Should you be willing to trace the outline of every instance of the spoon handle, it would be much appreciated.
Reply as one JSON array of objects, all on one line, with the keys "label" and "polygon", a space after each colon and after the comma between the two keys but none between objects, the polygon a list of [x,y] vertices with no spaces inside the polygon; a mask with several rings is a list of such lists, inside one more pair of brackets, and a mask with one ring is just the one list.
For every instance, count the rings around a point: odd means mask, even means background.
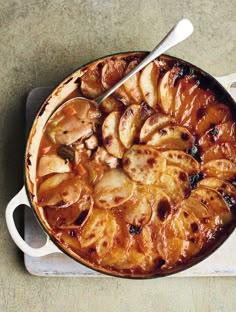
[{"label": "spoon handle", "polygon": [[102,95],[95,99],[95,101],[99,104],[106,98],[110,95],[132,76],[134,75],[142,69],[148,64],[162,54],[174,46],[181,42],[187,38],[192,34],[193,30],[193,26],[191,22],[187,19],[182,19],[174,26],[162,40],[154,49],[153,51],[148,54],[146,58],[141,61],[132,71],[125,76],[116,84],[110,89],[108,90]]}]

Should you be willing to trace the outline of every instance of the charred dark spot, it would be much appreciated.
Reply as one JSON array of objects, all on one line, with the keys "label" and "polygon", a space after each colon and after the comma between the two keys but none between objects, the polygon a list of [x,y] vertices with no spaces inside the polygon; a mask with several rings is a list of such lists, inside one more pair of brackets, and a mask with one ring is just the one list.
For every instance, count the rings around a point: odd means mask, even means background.
[{"label": "charred dark spot", "polygon": [[132,235],[136,235],[141,233],[142,229],[142,227],[140,226],[130,225],[129,229],[129,233]]},{"label": "charred dark spot", "polygon": [[123,201],[123,197],[121,196],[115,196],[114,199],[115,203],[119,203],[122,199]]},{"label": "charred dark spot", "polygon": [[176,85],[178,81],[186,76],[192,76],[194,73],[194,69],[189,66],[184,64],[180,64],[182,65],[179,65],[179,70],[175,75],[173,79],[173,86],[177,86]]},{"label": "charred dark spot", "polygon": [[236,214],[236,203],[235,198],[234,198],[231,196],[222,192],[222,195],[228,207],[229,207],[232,214]]},{"label": "charred dark spot", "polygon": [[77,219],[74,223],[77,225],[81,225],[84,221],[86,218],[88,214],[89,210],[86,210],[82,211]]},{"label": "charred dark spot", "polygon": [[73,78],[73,77],[69,78],[64,84],[65,85],[69,83]]},{"label": "charred dark spot", "polygon": [[104,68],[104,64],[105,63],[101,62],[97,64],[97,67],[99,71],[102,70],[103,66]]},{"label": "charred dark spot", "polygon": [[145,119],[153,114],[153,109],[149,107],[147,103],[146,102],[142,102],[141,105],[141,119]]},{"label": "charred dark spot", "polygon": [[79,77],[73,82],[76,84],[78,84],[78,87],[82,86],[81,85],[81,77]]},{"label": "charred dark spot", "polygon": [[209,131],[209,134],[214,137],[217,137],[219,133],[219,130],[218,129],[214,127],[214,128]]},{"label": "charred dark spot", "polygon": [[104,138],[104,145],[109,146],[113,143],[112,142],[113,138],[112,135],[108,135],[108,136]]},{"label": "charred dark spot", "polygon": [[102,243],[103,247],[107,247],[108,246],[108,242],[107,241],[103,241],[103,245]]},{"label": "charred dark spot", "polygon": [[190,196],[191,192],[190,188],[188,187],[183,190],[184,196],[186,198]]},{"label": "charred dark spot", "polygon": [[133,143],[135,144],[139,144],[140,142],[139,138],[137,137],[135,137]]},{"label": "charred dark spot", "polygon": [[58,157],[59,155],[62,159],[66,160],[73,161],[75,157],[75,152],[73,148],[71,146],[67,145],[60,145],[57,150]]},{"label": "charred dark spot", "polygon": [[186,152],[189,154],[199,162],[201,161],[200,151],[197,145],[195,144],[194,144],[191,149],[190,149]]},{"label": "charred dark spot", "polygon": [[157,265],[157,269],[161,269],[161,268],[166,262],[164,259],[160,258],[159,260],[158,258]]},{"label": "charred dark spot", "polygon": [[185,218],[187,218],[189,215],[185,210],[183,213]]},{"label": "charred dark spot", "polygon": [[185,181],[187,181],[187,176],[184,172],[180,172],[179,176],[180,180]]},{"label": "charred dark spot", "polygon": [[208,224],[210,221],[211,220],[207,217],[203,217],[205,218],[202,218],[202,223],[204,224]]},{"label": "charred dark spot", "polygon": [[157,215],[161,221],[164,221],[168,216],[171,210],[171,209],[170,205],[168,201],[163,199],[163,200],[160,201],[157,207]]},{"label": "charred dark spot", "polygon": [[197,119],[199,120],[203,117],[205,116],[206,112],[206,107],[202,107],[198,109],[197,112]]},{"label": "charred dark spot", "polygon": [[127,158],[123,160],[123,165],[125,166],[129,166],[131,162],[130,159]]},{"label": "charred dark spot", "polygon": [[199,229],[198,228],[198,224],[194,222],[195,223],[191,223],[191,228],[193,233],[197,232]]},{"label": "charred dark spot", "polygon": [[70,229],[69,234],[71,237],[75,237],[76,235],[76,231],[75,230],[71,230]]},{"label": "charred dark spot", "polygon": [[194,238],[190,238],[189,241],[193,243],[196,243],[196,239]]},{"label": "charred dark spot", "polygon": [[204,178],[204,176],[202,172],[200,172],[194,175],[191,175],[189,178],[190,188],[192,189],[196,188],[198,182]]},{"label": "charred dark spot", "polygon": [[189,134],[185,133],[181,133],[181,139],[185,141],[189,140],[190,137]]},{"label": "charred dark spot", "polygon": [[162,135],[166,135],[167,134],[167,130],[163,129],[162,129],[158,132]]},{"label": "charred dark spot", "polygon": [[91,254],[97,251],[96,250],[95,248],[89,248],[88,251],[89,254]]},{"label": "charred dark spot", "polygon": [[148,165],[152,168],[156,162],[157,161],[153,158],[149,158],[147,161]]},{"label": "charred dark spot", "polygon": [[67,134],[69,132],[66,130],[62,132],[64,133],[62,134]]}]

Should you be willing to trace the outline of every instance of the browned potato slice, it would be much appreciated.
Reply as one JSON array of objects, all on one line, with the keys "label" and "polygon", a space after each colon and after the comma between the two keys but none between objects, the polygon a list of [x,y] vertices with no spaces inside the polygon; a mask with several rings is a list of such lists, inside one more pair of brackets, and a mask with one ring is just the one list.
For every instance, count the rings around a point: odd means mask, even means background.
[{"label": "browned potato slice", "polygon": [[152,137],[147,143],[149,145],[155,146],[156,148],[163,149],[169,149],[186,150],[192,147],[193,142],[193,138],[191,134],[186,128],[178,126],[168,126],[164,128],[155,133]]},{"label": "browned potato slice", "polygon": [[167,160],[167,164],[174,165],[179,167],[183,170],[188,174],[194,174],[200,171],[200,166],[198,162],[190,155],[182,151],[174,150],[170,150],[162,152],[162,156]]},{"label": "browned potato slice", "polygon": [[148,188],[148,199],[151,205],[152,209],[152,213],[151,222],[153,222],[157,225],[160,223],[164,222],[171,214],[171,205],[172,205],[170,197],[159,187],[155,185],[150,185]]},{"label": "browned potato slice", "polygon": [[143,184],[154,184],[158,179],[161,173],[161,172],[165,171],[166,166],[166,162],[159,152],[153,148],[149,146],[143,145],[133,145],[124,155],[122,160],[123,166],[124,171],[130,176],[133,181],[139,182]]},{"label": "browned potato slice", "polygon": [[223,194],[227,194],[235,198],[236,200],[236,189],[233,185],[228,182],[221,180],[217,178],[206,178],[198,182],[198,186],[203,186],[217,191],[223,195]]},{"label": "browned potato slice", "polygon": [[168,165],[164,171],[160,174],[158,185],[160,185],[168,195],[174,203],[178,203],[190,194],[190,189],[188,177],[187,173],[178,167],[176,166]]},{"label": "browned potato slice", "polygon": [[220,159],[216,160],[212,160],[203,165],[203,172],[209,177],[214,177],[225,180],[232,180],[236,178],[236,164],[229,160],[223,159]]},{"label": "browned potato slice", "polygon": [[209,212],[215,219],[216,225],[224,225],[229,223],[232,219],[232,215],[229,208],[225,202],[221,194],[216,191],[212,189],[201,186],[192,191],[194,192],[192,192],[191,196],[195,198],[201,202],[208,207]]},{"label": "browned potato slice", "polygon": [[107,98],[100,104],[100,108],[106,113],[110,113],[114,111],[121,111],[125,108],[124,107],[123,103],[113,96],[112,95]]},{"label": "browned potato slice", "polygon": [[39,159],[38,170],[38,175],[42,177],[43,176],[54,173],[63,173],[70,172],[71,170],[69,164],[70,163],[66,163],[65,160],[60,157],[56,155],[44,155]]},{"label": "browned potato slice", "polygon": [[152,211],[151,205],[148,199],[147,194],[146,188],[142,186],[137,186],[136,190],[134,194],[131,199],[121,206],[122,215],[125,221],[130,224],[137,226],[142,226],[148,223],[151,217]]},{"label": "browned potato slice", "polygon": [[118,130],[121,114],[120,112],[113,112],[108,115],[104,121],[102,128],[103,144],[107,151],[112,155],[118,158],[122,158],[122,157],[124,153],[125,149],[120,140]]},{"label": "browned potato slice", "polygon": [[136,137],[138,139],[139,131],[143,123],[143,119],[141,106],[139,105],[133,104],[127,108],[123,114],[120,119],[119,128],[119,133],[120,139],[123,145],[127,148],[129,148],[133,143]]},{"label": "browned potato slice", "polygon": [[99,257],[103,257],[109,252],[112,247],[114,243],[114,239],[117,234],[118,230],[118,225],[115,218],[112,214],[113,213],[108,213],[107,218],[107,219],[103,235],[102,236],[98,242],[96,244],[96,250]]},{"label": "browned potato slice", "polygon": [[81,233],[79,237],[79,241],[81,246],[81,248],[86,248],[92,245],[98,241],[104,234],[105,229],[107,221],[108,215],[107,211],[103,209],[99,209],[94,207],[92,212],[87,220],[83,226],[82,229]]},{"label": "browned potato slice", "polygon": [[97,97],[103,93],[104,91],[104,89],[101,82],[101,69],[100,67],[96,65],[96,66],[89,68],[80,79],[81,85],[80,84],[80,89],[84,97],[85,96],[87,98],[93,99]]},{"label": "browned potato slice", "polygon": [[156,113],[149,117],[144,123],[141,129],[140,134],[140,141],[145,143],[149,140],[150,140],[153,134],[157,131],[173,123],[174,122],[172,118],[168,115],[165,115],[161,113]]},{"label": "browned potato slice", "polygon": [[[124,84],[125,89],[135,103],[141,103],[142,101],[142,94],[139,86],[140,72],[138,72],[127,80]],[[138,60],[134,60],[132,61],[131,61],[125,71],[124,75],[126,75],[134,68],[138,65],[139,61]]]},{"label": "browned potato slice", "polygon": [[101,79],[103,87],[106,89],[109,89],[119,81],[123,76],[126,65],[126,61],[121,59],[115,59],[109,58],[103,67],[102,70],[102,79]]},{"label": "browned potato slice", "polygon": [[57,173],[59,174],[55,174],[49,177],[40,184],[38,191],[38,196],[39,196],[45,192],[47,192],[47,191],[55,188],[61,184],[64,181],[72,177],[72,174],[68,173]]},{"label": "browned potato slice", "polygon": [[157,109],[157,85],[159,73],[160,69],[159,68],[155,62],[151,62],[150,64],[145,67],[141,73],[140,78],[140,86],[143,96],[144,99],[149,106],[155,109]]},{"label": "browned potato slice", "polygon": [[158,97],[158,103],[159,105],[162,109],[164,113],[168,114],[172,112],[174,106],[175,100],[175,96],[177,88],[177,87],[174,83],[175,78],[180,69],[177,67],[173,67],[172,69],[166,72],[160,81],[158,85],[157,93]]},{"label": "browned potato slice", "polygon": [[122,86],[121,86],[115,91],[114,91],[113,95],[115,99],[116,99],[122,103],[126,106],[129,106],[133,101],[129,96],[127,93],[125,88],[123,84]]},{"label": "browned potato slice", "polygon": [[107,209],[110,208],[121,205],[126,201],[133,195],[135,188],[135,184],[130,180],[128,176],[124,174],[122,170],[116,169],[112,169],[109,171],[105,172],[103,176],[100,180],[95,187],[94,192],[94,198],[95,202],[99,207]]}]

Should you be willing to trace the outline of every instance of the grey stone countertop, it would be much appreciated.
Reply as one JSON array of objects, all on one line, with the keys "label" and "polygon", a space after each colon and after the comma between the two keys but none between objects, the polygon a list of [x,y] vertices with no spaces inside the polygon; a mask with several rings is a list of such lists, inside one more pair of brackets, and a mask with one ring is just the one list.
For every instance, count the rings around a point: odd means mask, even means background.
[{"label": "grey stone countertop", "polygon": [[[113,0],[70,0],[66,1],[60,0],[0,0],[0,133],[1,161],[0,190],[1,209],[0,214],[0,284],[0,312],[17,311],[51,312],[120,311],[132,312],[146,311],[235,311],[236,303],[236,277],[208,278],[168,278],[149,280],[127,280],[112,278],[44,278],[31,276],[25,269],[22,254],[14,244],[7,231],[4,215],[6,205],[23,184],[24,127],[25,99],[31,89],[40,86],[56,85],[66,76],[82,64],[100,56],[121,51],[152,49],[173,24],[182,17],[188,17],[196,27],[191,38],[171,50],[170,54],[186,59],[210,73],[218,76],[236,72],[236,7],[235,0],[202,0],[198,1],[190,0],[177,1],[171,0]],[[23,217],[20,208],[16,217],[21,230]]]}]

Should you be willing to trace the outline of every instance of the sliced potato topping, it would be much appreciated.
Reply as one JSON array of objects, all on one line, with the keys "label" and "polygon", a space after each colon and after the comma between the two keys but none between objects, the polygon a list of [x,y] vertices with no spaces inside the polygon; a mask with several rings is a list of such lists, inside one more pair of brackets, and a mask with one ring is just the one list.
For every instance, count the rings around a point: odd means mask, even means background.
[{"label": "sliced potato topping", "polygon": [[162,187],[162,188],[169,196],[174,203],[178,203],[182,201],[185,198],[189,196],[190,192],[190,188],[189,181],[187,173],[178,167],[176,166],[168,165],[164,171],[161,174],[159,178],[158,185]]},{"label": "sliced potato topping", "polygon": [[232,215],[229,208],[225,202],[223,198],[220,193],[212,189],[208,188],[204,186],[200,186],[194,190],[193,191],[191,196],[192,196],[201,202],[208,207],[209,211],[209,213],[215,217],[215,221],[217,225],[224,225],[229,223],[232,219]]},{"label": "sliced potato topping", "polygon": [[141,186],[137,186],[133,196],[121,206],[119,210],[120,210],[123,217],[126,222],[133,225],[138,226],[142,226],[148,223],[151,217],[152,211],[152,209],[151,204],[147,195],[147,191],[145,187]]},{"label": "sliced potato topping", "polygon": [[133,195],[135,188],[135,184],[130,180],[128,176],[123,173],[121,169],[112,169],[109,171],[105,172],[103,176],[100,180],[95,187],[94,192],[94,198],[96,205],[102,208],[108,209],[109,208],[115,207],[122,204],[126,201]]},{"label": "sliced potato topping", "polygon": [[106,113],[110,113],[114,111],[121,111],[125,108],[124,107],[123,103],[113,96],[111,95],[103,101],[100,105],[101,109]]},{"label": "sliced potato topping", "polygon": [[189,131],[186,128],[178,126],[168,126],[156,132],[147,143],[149,145],[155,146],[156,148],[163,149],[169,149],[186,150],[192,147],[193,141],[193,137]]},{"label": "sliced potato topping", "polygon": [[108,115],[104,121],[102,128],[103,143],[107,151],[112,155],[118,158],[122,158],[123,154],[124,154],[125,148],[121,142],[119,137],[119,133],[118,131],[121,114],[120,112],[113,112]]},{"label": "sliced potato topping", "polygon": [[183,170],[189,175],[194,174],[200,171],[200,164],[190,155],[182,151],[174,150],[170,150],[162,152],[162,156],[167,160],[167,164],[173,165],[177,166]]},{"label": "sliced potato topping", "polygon": [[160,69],[159,68],[158,64],[156,62],[152,62],[144,68],[141,73],[140,78],[140,86],[142,93],[144,99],[149,106],[155,109],[157,109],[157,103],[158,97],[157,93],[158,79]]},{"label": "sliced potato topping", "polygon": [[137,138],[138,138],[138,134],[141,127],[143,123],[143,120],[141,114],[142,110],[140,105],[133,104],[127,108],[123,114],[120,119],[119,128],[119,136],[122,143],[126,148],[129,148],[133,143],[136,137]]},{"label": "sliced potato topping", "polygon": [[216,178],[206,178],[198,182],[198,186],[204,186],[208,188],[210,188],[217,191],[223,195],[224,194],[230,195],[236,199],[236,188],[231,184],[230,183],[220,179]]},{"label": "sliced potato topping", "polygon": [[172,203],[170,197],[159,187],[155,185],[150,185],[148,188],[148,194],[146,195],[151,205],[152,211],[151,224],[153,221],[155,225],[157,225],[167,220],[167,218],[171,215],[172,209]]},{"label": "sliced potato topping", "polygon": [[107,211],[103,209],[96,208],[94,207],[88,219],[84,225],[82,229],[81,233],[79,237],[79,241],[81,248],[86,248],[92,245],[100,239],[104,234],[104,233],[106,226],[108,215]]},{"label": "sliced potato topping", "polygon": [[82,92],[83,96],[87,97],[88,98],[93,99],[97,97],[103,93],[104,91],[104,89],[101,82],[101,66],[97,65],[96,65],[86,71],[80,79],[80,89]]},{"label": "sliced potato topping", "polygon": [[162,172],[164,172],[166,167],[166,161],[157,150],[150,146],[142,145],[133,145],[124,155],[122,161],[124,171],[129,175],[131,179],[137,182],[144,184],[154,184],[159,178]]},{"label": "sliced potato topping", "polygon": [[111,58],[106,62],[102,68],[102,84],[105,89],[109,89],[119,81],[123,76],[126,65],[126,61],[125,61],[121,59],[116,59],[116,60]]},{"label": "sliced potato topping", "polygon": [[[139,85],[140,73],[138,72],[127,80],[124,84],[125,89],[135,103],[141,103],[142,101],[142,94]],[[128,65],[125,71],[124,75],[127,75],[133,68],[137,67],[137,66],[139,62],[138,60],[132,60]]]},{"label": "sliced potato topping", "polygon": [[219,159],[217,160],[212,160],[204,164],[202,168],[203,172],[209,177],[214,177],[225,180],[232,180],[236,178],[236,164],[229,160],[223,159]]},{"label": "sliced potato topping", "polygon": [[140,141],[145,143],[149,140],[150,140],[153,134],[157,131],[173,123],[174,122],[173,118],[170,117],[172,116],[161,114],[163,113],[158,113],[151,115],[144,123],[141,129],[140,134]]}]

